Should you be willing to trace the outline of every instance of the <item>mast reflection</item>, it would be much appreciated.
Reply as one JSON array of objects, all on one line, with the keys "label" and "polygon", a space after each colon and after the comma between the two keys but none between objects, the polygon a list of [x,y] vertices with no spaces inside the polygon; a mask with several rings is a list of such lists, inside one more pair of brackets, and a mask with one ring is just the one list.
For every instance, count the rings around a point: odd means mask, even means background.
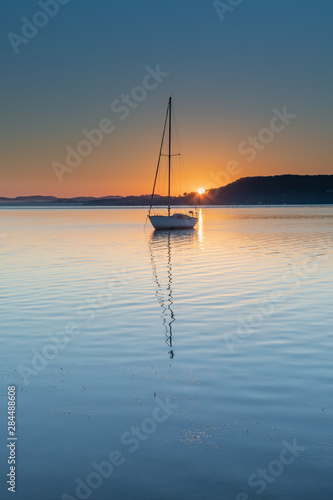
[{"label": "mast reflection", "polygon": [[[171,248],[182,248],[196,239],[198,233],[193,229],[182,229],[178,230],[155,231],[150,235],[148,243],[155,286],[155,295],[159,304],[162,309],[161,319],[162,319],[165,337],[165,342],[170,349],[168,353],[171,360],[174,356],[173,341],[173,324],[176,320],[173,308],[174,303],[172,286],[173,282],[171,252]],[[163,272],[166,277],[164,284],[161,279]]]}]

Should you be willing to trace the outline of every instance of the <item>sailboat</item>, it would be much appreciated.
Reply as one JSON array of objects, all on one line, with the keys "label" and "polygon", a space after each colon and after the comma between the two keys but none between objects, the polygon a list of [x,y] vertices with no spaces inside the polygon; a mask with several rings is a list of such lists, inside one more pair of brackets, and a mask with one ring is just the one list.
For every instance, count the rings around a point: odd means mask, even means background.
[{"label": "sailboat", "polygon": [[[170,97],[168,103],[165,121],[163,131],[158,161],[155,176],[148,217],[151,223],[155,229],[160,230],[182,229],[187,228],[194,228],[198,221],[198,216],[197,218],[192,210],[188,214],[180,213],[175,213],[171,214],[170,199],[171,169],[171,158],[176,155],[171,154],[171,142],[172,122],[171,115],[172,97]],[[168,200],[167,215],[157,214],[151,215],[156,183],[160,165],[161,156],[168,156]],[[168,124],[168,155],[162,155],[164,141],[167,124]]]}]

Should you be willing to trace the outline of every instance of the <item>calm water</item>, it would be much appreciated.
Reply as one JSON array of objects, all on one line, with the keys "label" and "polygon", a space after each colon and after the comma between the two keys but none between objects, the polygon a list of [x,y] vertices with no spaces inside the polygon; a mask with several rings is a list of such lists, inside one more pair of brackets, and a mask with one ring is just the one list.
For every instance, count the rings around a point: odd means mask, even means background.
[{"label": "calm water", "polygon": [[263,208],[207,208],[200,211],[200,225],[193,231],[154,233],[149,225],[143,230],[146,211],[139,209],[1,209],[0,249],[1,261],[0,303],[1,319],[1,450],[1,498],[14,498],[7,490],[7,386],[16,384],[17,398],[17,500],[91,499],[102,500],[232,499],[331,500],[333,496],[332,437],[333,319],[332,297],[333,207],[303,207]]}]

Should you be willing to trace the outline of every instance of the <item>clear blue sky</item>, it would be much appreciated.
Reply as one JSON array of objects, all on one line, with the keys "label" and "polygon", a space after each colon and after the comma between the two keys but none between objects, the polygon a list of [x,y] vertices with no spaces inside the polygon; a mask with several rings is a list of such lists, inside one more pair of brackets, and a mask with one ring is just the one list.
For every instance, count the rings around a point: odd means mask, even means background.
[{"label": "clear blue sky", "polygon": [[[178,127],[189,188],[211,187],[224,169],[229,161],[238,161],[240,173],[231,175],[230,180],[249,175],[301,174],[332,173],[333,71],[333,3],[328,0],[245,0],[225,13],[222,21],[212,2],[204,0],[95,0],[71,0],[62,5],[53,1],[16,0],[4,3],[0,22],[1,38],[1,147],[0,196],[51,194],[60,196],[150,193],[165,109],[169,95],[173,93]],[[262,149],[257,149],[254,160],[239,152],[239,145],[269,125],[274,109],[282,111],[284,106],[296,117]],[[109,105],[142,84],[149,65],[154,70],[159,63],[162,72],[169,73],[122,119]],[[74,168],[66,163],[67,146],[74,149],[85,137],[81,131],[95,129],[104,117],[113,121],[114,131],[104,134],[102,141]],[[46,25],[29,31],[23,18]],[[67,170],[57,176],[53,162],[65,165]],[[35,15],[48,10],[54,14]]]}]

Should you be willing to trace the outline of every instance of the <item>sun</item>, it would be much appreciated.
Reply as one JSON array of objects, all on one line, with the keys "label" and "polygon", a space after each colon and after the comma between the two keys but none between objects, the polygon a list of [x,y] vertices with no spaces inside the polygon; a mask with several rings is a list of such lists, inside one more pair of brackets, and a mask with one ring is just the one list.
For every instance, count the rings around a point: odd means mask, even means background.
[{"label": "sun", "polygon": [[197,193],[201,195],[205,193],[205,189],[203,188],[198,188],[197,191]]}]

